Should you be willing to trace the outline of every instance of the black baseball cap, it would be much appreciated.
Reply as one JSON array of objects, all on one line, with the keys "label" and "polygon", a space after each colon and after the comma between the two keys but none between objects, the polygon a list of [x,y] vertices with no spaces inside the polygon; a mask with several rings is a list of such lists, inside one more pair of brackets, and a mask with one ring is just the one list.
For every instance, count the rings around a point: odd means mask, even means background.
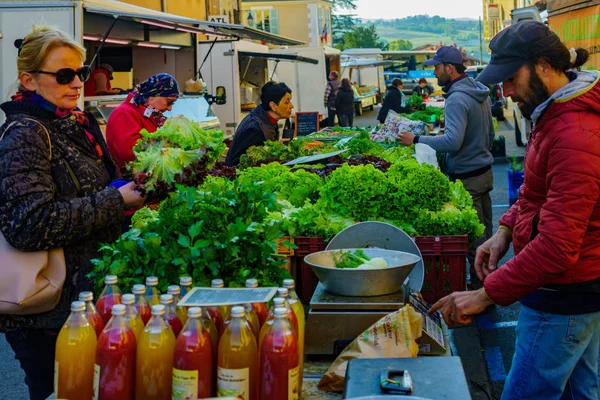
[{"label": "black baseball cap", "polygon": [[464,61],[462,54],[458,48],[451,46],[441,46],[436,52],[433,58],[424,61],[424,65],[429,66],[435,66],[443,63],[448,64],[463,65]]},{"label": "black baseball cap", "polygon": [[493,84],[505,81],[513,76],[524,65],[527,60],[545,55],[549,49],[551,49],[558,45],[562,45],[560,38],[543,23],[535,21],[522,21],[503,30],[492,39],[489,46],[492,54],[490,62],[486,68],[478,75],[477,80],[485,84]]}]

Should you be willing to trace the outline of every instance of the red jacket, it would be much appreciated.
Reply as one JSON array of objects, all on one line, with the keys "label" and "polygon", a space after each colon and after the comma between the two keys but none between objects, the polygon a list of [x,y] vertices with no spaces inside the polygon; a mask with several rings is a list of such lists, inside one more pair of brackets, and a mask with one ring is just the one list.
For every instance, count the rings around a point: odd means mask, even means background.
[{"label": "red jacket", "polygon": [[519,192],[519,199],[501,219],[500,224],[511,228],[513,232],[512,240],[516,256],[486,278],[484,285],[488,296],[497,304],[508,305],[547,285],[586,282],[600,277],[600,85],[597,78],[594,83],[567,97],[555,100],[548,107],[535,126],[527,150],[524,183]]},{"label": "red jacket", "polygon": [[125,101],[111,113],[106,125],[106,139],[109,150],[115,161],[120,171],[125,163],[135,160],[133,152],[133,148],[141,137],[140,132],[143,128],[152,133],[157,130],[157,126],[148,118],[144,116],[145,107],[141,106],[136,106],[129,101],[134,95],[130,94]]},{"label": "red jacket", "polygon": [[95,78],[96,75],[104,75],[106,80],[106,91],[109,91],[113,88],[111,88],[109,71],[103,68],[96,68],[92,73],[89,79],[85,82],[84,87],[84,97],[96,96],[97,94]]}]

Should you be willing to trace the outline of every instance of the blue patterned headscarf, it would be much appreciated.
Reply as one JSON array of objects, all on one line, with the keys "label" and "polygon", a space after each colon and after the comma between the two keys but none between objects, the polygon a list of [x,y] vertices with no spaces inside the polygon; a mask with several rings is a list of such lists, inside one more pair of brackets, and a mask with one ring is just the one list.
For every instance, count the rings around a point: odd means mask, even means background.
[{"label": "blue patterned headscarf", "polygon": [[179,97],[179,86],[174,77],[166,73],[161,73],[151,77],[139,84],[134,88],[132,102],[137,105],[141,105],[145,103],[149,97]]}]

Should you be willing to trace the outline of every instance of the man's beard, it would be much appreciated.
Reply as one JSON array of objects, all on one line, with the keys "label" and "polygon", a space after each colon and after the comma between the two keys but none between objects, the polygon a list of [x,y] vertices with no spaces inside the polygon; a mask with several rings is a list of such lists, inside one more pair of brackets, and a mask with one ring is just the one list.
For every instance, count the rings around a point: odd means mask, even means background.
[{"label": "man's beard", "polygon": [[445,71],[441,73],[437,78],[438,85],[443,88],[444,87],[449,84],[451,80],[449,74],[448,75]]},{"label": "man's beard", "polygon": [[550,95],[547,88],[536,72],[534,66],[528,64],[528,68],[530,73],[529,85],[528,89],[522,98],[513,98],[513,101],[517,101],[522,104],[521,111],[524,117],[531,120],[531,116],[537,107],[548,99]]}]

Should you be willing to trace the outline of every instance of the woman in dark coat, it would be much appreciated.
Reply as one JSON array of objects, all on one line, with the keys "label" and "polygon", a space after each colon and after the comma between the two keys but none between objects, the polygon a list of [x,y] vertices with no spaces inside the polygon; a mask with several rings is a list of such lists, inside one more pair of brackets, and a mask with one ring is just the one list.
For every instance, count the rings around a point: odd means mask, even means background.
[{"label": "woman in dark coat", "polygon": [[380,123],[384,123],[389,111],[392,110],[399,114],[406,113],[411,113],[412,111],[411,107],[406,107],[404,103],[404,95],[402,92],[403,84],[402,80],[398,78],[394,78],[392,81],[392,85],[388,87],[388,91],[385,98],[377,118]]},{"label": "woman in dark coat", "polygon": [[337,96],[336,101],[336,109],[338,114],[339,124],[342,127],[351,127],[353,126],[355,110],[354,107],[354,92],[352,88],[348,79],[344,78],[341,83]]},{"label": "woman in dark coat", "polygon": [[83,83],[89,76],[89,67],[84,67],[85,49],[66,34],[48,27],[37,27],[24,38],[17,61],[19,76],[19,90],[12,100],[0,106],[7,118],[0,131],[0,230],[7,242],[19,251],[36,251],[63,247],[66,264],[66,277],[59,304],[51,311],[30,315],[0,315],[0,331],[6,332],[6,338],[25,373],[31,399],[45,399],[53,392],[54,356],[57,335],[69,315],[71,302],[77,299],[80,292],[92,289],[92,282],[85,277],[93,269],[90,260],[96,257],[100,243],[111,242],[118,238],[125,208],[142,204],[143,198],[131,183],[118,189],[108,186],[117,176],[117,171],[94,116],[77,110],[77,102],[83,88]]}]

